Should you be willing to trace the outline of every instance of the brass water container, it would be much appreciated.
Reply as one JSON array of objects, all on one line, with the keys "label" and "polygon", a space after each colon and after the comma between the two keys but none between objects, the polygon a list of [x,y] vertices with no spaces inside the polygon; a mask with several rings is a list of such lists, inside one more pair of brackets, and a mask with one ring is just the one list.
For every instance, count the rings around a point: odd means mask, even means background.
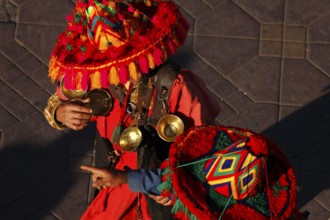
[{"label": "brass water container", "polygon": [[160,119],[157,124],[157,132],[160,138],[161,138],[165,141],[170,142],[174,142],[176,138],[182,134],[184,130],[184,124],[182,120],[177,116],[173,114],[167,114],[160,118]]}]

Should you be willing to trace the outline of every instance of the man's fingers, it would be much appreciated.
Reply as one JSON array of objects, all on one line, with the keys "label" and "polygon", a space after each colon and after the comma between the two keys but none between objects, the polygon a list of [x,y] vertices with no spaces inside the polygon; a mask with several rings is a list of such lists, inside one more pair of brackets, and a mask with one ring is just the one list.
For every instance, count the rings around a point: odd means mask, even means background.
[{"label": "man's fingers", "polygon": [[70,110],[74,112],[78,112],[90,114],[92,113],[92,109],[87,107],[75,104],[72,104]]},{"label": "man's fingers", "polygon": [[81,164],[80,168],[85,171],[87,171],[93,173],[98,172],[99,169],[95,167],[92,166],[82,165]]},{"label": "man's fingers", "polygon": [[158,203],[162,205],[167,206],[171,205],[171,201],[172,202],[170,198],[169,197],[157,196],[153,195],[149,195],[149,197],[153,199]]},{"label": "man's fingers", "polygon": [[85,98],[87,99],[82,99],[80,100],[84,103],[88,103],[92,100],[89,98]]},{"label": "man's fingers", "polygon": [[166,206],[170,206],[172,204],[172,200],[170,200],[164,204],[162,205]]}]

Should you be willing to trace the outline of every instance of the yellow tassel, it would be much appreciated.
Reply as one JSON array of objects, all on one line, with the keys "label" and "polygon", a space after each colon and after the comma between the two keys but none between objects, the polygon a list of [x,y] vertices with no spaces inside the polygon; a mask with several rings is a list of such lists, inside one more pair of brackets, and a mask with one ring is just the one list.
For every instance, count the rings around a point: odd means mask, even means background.
[{"label": "yellow tassel", "polygon": [[107,6],[113,10],[116,10],[117,6],[116,7],[116,2],[112,1],[109,1],[107,4],[109,5]]},{"label": "yellow tassel", "polygon": [[126,19],[124,19],[123,22],[123,27],[126,38],[127,40],[130,36],[130,34],[129,25]]},{"label": "yellow tassel", "polygon": [[164,61],[167,60],[168,56],[166,48],[164,44],[162,44],[160,50],[161,48],[161,50],[163,54],[163,59]]},{"label": "yellow tassel", "polygon": [[152,4],[151,5],[151,0],[146,0],[146,6],[150,7]]},{"label": "yellow tassel", "polygon": [[154,69],[155,67],[154,59],[153,58],[152,54],[148,54],[148,58],[149,66],[150,69]]},{"label": "yellow tassel", "polygon": [[137,68],[135,62],[131,62],[128,67],[129,67],[129,74],[130,78],[133,82],[137,82],[139,79]]},{"label": "yellow tassel", "polygon": [[85,35],[81,35],[80,38],[84,43],[87,39],[87,36]]},{"label": "yellow tassel", "polygon": [[140,15],[138,10],[135,10],[133,14],[133,16],[137,18],[137,17],[141,16]]},{"label": "yellow tassel", "polygon": [[92,75],[91,84],[92,89],[97,89],[101,88],[100,72],[98,71],[96,72]]},{"label": "yellow tassel", "polygon": [[50,78],[52,82],[53,83],[57,78],[59,74],[59,69],[60,69],[59,67],[55,67],[56,62],[56,58],[52,57],[51,56],[49,63],[49,68],[48,75]]},{"label": "yellow tassel", "polygon": [[59,67],[49,67],[49,72],[48,76],[49,76],[52,82],[53,84],[54,82],[57,78],[59,74]]},{"label": "yellow tassel", "polygon": [[76,90],[82,90],[81,84],[82,80],[82,73],[80,72],[79,71],[76,75]]},{"label": "yellow tassel", "polygon": [[108,77],[110,84],[118,85],[120,83],[120,79],[118,73],[118,71],[116,67],[112,66],[110,70],[110,73]]}]

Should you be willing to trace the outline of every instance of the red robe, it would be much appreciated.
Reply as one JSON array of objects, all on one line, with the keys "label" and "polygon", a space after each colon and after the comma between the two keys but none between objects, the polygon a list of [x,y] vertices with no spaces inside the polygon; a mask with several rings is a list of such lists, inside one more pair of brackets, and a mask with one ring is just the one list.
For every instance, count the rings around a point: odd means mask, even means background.
[{"label": "red robe", "polygon": [[[184,115],[183,120],[186,128],[193,126],[203,125],[213,123],[215,118],[219,112],[218,102],[208,92],[203,81],[191,73],[186,71],[182,71],[175,80],[173,85],[168,103],[170,113]],[[131,220],[136,219],[136,213],[138,193],[132,193],[127,184],[116,187],[110,187],[102,190],[92,202],[81,218],[81,220],[101,220],[112,219],[110,220],[124,219]],[[105,117],[101,116],[96,119],[97,123],[97,128],[101,136],[111,139],[114,130],[120,119],[121,111],[119,100],[115,100],[112,110],[109,115]],[[115,168],[123,170],[126,165],[132,169],[137,169],[137,152],[126,152],[117,147],[121,155],[119,161]],[[145,199],[142,194],[141,203],[142,213],[145,220],[151,219],[147,207]],[[124,118],[124,124],[128,127],[132,120],[127,113]]]}]

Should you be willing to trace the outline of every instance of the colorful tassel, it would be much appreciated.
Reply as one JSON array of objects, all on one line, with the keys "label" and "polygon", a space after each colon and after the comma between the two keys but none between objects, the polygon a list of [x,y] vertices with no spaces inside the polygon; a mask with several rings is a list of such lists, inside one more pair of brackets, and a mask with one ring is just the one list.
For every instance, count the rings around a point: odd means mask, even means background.
[{"label": "colorful tassel", "polygon": [[57,67],[50,67],[49,69],[49,73],[48,75],[50,78],[52,82],[52,83],[57,79],[59,70],[61,68]]},{"label": "colorful tassel", "polygon": [[97,71],[92,75],[91,84],[92,89],[97,89],[101,88],[101,84],[100,75],[101,75],[99,71]]},{"label": "colorful tassel", "polygon": [[75,90],[76,88],[76,83],[75,78],[72,74],[68,74],[68,73],[64,75],[64,87],[67,89],[71,90]]},{"label": "colorful tassel", "polygon": [[167,47],[163,44],[161,44],[161,48],[160,48],[162,52],[163,56],[163,60],[167,60],[168,56]]},{"label": "colorful tassel", "polygon": [[154,69],[155,68],[155,64],[152,54],[149,53],[147,57],[148,57],[149,67],[150,69]]},{"label": "colorful tassel", "polygon": [[175,34],[181,46],[182,45],[183,45],[186,39],[187,33],[187,32],[181,24],[180,23],[176,26],[175,33]]},{"label": "colorful tassel", "polygon": [[161,50],[157,47],[154,49],[153,55],[154,61],[157,66],[160,66],[163,62],[163,54]]},{"label": "colorful tassel", "polygon": [[179,42],[179,41],[175,33],[173,31],[172,35],[172,39],[171,40],[174,45],[175,49],[180,47],[181,45]]},{"label": "colorful tassel", "polygon": [[89,84],[90,83],[89,72],[87,71],[85,71],[82,76],[81,83],[81,88],[84,90],[88,90]]},{"label": "colorful tassel", "polygon": [[148,60],[145,56],[141,56],[139,59],[139,66],[142,73],[147,74],[149,71],[149,64]]},{"label": "colorful tassel", "polygon": [[124,65],[122,65],[119,69],[119,75],[120,81],[123,85],[124,84],[128,81],[129,77],[129,72],[126,66]]},{"label": "colorful tassel", "polygon": [[76,89],[78,90],[82,90],[82,84],[81,86],[82,80],[82,73],[80,72],[79,71],[76,75]]},{"label": "colorful tassel", "polygon": [[59,67],[55,67],[56,65],[56,59],[53,57],[51,57],[49,63],[49,71],[48,75],[51,79],[52,83],[56,80],[59,74],[60,67],[59,69]]},{"label": "colorful tassel", "polygon": [[175,51],[175,46],[174,46],[172,41],[170,40],[168,40],[167,45],[167,49],[169,56],[170,56],[174,55]]},{"label": "colorful tassel", "polygon": [[108,88],[109,86],[108,75],[108,71],[105,69],[104,68],[101,72],[101,84],[103,88]]},{"label": "colorful tassel", "polygon": [[119,75],[118,77],[118,72],[116,67],[112,66],[110,70],[109,79],[110,84],[118,85],[120,82]]},{"label": "colorful tassel", "polygon": [[151,0],[146,0],[145,3],[147,7],[153,6],[152,5]]},{"label": "colorful tassel", "polygon": [[131,80],[132,78],[132,81],[137,82],[139,79],[137,68],[135,62],[131,62],[129,65],[129,75]]},{"label": "colorful tassel", "polygon": [[140,16],[140,12],[137,10],[135,10],[133,14],[134,17],[138,18]]},{"label": "colorful tassel", "polygon": [[128,7],[128,11],[131,13],[135,12],[135,8],[131,5]]}]

